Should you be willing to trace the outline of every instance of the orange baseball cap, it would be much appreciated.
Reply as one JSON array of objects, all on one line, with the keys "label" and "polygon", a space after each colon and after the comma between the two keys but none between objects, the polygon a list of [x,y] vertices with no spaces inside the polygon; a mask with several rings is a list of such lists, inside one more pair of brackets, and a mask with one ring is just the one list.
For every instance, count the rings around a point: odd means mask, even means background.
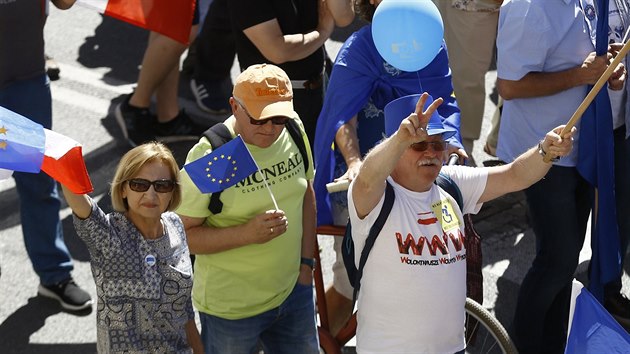
[{"label": "orange baseball cap", "polygon": [[234,85],[233,92],[233,96],[237,101],[243,105],[252,118],[260,120],[276,116],[284,116],[294,118],[297,116],[292,103],[293,95],[291,82],[286,73],[280,68],[274,65],[268,64],[256,64],[249,67],[238,76]]}]

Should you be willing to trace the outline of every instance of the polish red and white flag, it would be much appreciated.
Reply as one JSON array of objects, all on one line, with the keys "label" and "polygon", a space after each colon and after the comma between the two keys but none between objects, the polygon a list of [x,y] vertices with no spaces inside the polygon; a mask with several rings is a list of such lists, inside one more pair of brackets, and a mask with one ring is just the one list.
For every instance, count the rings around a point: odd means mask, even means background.
[{"label": "polish red and white flag", "polygon": [[75,4],[95,10],[108,16],[113,17],[136,26],[160,33],[184,44],[188,44],[194,11],[195,0],[77,0]]},{"label": "polish red and white flag", "polygon": [[79,143],[68,137],[50,130],[44,129],[46,139],[45,144],[44,157],[41,170],[57,181],[64,185],[73,192],[77,194],[84,194],[92,192],[94,190],[86,168],[82,153],[82,147]]}]

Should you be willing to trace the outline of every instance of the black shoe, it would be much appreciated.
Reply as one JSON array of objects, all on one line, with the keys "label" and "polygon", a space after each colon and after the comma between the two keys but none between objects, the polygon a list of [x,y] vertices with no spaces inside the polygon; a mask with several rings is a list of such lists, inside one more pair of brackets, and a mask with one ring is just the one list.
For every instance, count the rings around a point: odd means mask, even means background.
[{"label": "black shoe", "polygon": [[157,120],[150,112],[148,108],[140,108],[132,106],[129,103],[132,93],[125,98],[125,100],[116,107],[115,112],[116,119],[123,133],[124,137],[133,148],[145,142],[156,140],[153,128]]},{"label": "black shoe", "polygon": [[195,140],[199,139],[201,135],[210,127],[197,124],[188,116],[184,110],[181,110],[175,118],[167,122],[161,123],[162,122],[157,122],[154,127],[156,139],[162,142],[166,143],[182,141]]},{"label": "black shoe", "polygon": [[228,79],[214,82],[203,82],[195,79],[191,79],[190,84],[191,89],[196,99],[197,104],[201,110],[217,115],[228,114],[231,109],[229,103],[229,98],[231,95],[232,87],[231,78],[226,78]]},{"label": "black shoe", "polygon": [[59,79],[60,69],[57,63],[53,58],[46,54],[45,55],[45,66],[46,72],[48,76],[51,81],[54,81]]},{"label": "black shoe", "polygon": [[604,301],[604,306],[607,310],[626,330],[630,332],[630,300],[624,295],[617,292],[612,296],[606,297]]},{"label": "black shoe", "polygon": [[42,296],[54,299],[60,302],[62,307],[67,310],[77,311],[86,309],[92,306],[93,301],[88,293],[81,289],[71,278],[58,284],[47,286],[40,283],[38,290],[38,294]]}]

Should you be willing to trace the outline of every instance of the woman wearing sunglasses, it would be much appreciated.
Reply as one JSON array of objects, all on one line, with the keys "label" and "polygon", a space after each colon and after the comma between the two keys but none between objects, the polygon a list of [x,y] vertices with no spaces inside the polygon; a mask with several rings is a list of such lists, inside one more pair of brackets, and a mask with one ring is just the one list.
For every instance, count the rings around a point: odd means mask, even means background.
[{"label": "woman wearing sunglasses", "polygon": [[91,266],[97,289],[98,300],[97,315],[97,348],[99,353],[120,352],[137,353],[141,352],[202,353],[201,341],[195,323],[191,299],[192,269],[184,228],[180,218],[171,211],[181,203],[181,193],[178,183],[178,166],[170,150],[160,143],[152,142],[138,146],[126,153],[119,162],[112,182],[110,191],[114,212],[106,215],[90,196],[75,194],[63,186],[64,195],[74,214],[74,224],[78,235],[87,245],[91,258]]}]

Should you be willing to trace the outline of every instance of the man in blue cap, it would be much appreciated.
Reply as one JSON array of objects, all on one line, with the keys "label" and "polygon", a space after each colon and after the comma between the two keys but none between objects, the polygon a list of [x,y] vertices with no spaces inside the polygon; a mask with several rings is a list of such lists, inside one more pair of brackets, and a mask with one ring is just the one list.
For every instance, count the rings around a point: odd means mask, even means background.
[{"label": "man in blue cap", "polygon": [[[358,174],[351,184],[348,193],[349,214],[352,225],[352,237],[357,250],[362,249],[370,228],[378,216],[383,205],[386,186],[391,184],[395,197],[390,214],[374,244],[364,268],[358,300],[362,315],[358,317],[357,352],[464,353],[464,331],[466,287],[466,251],[463,241],[464,230],[463,213],[478,213],[483,203],[507,193],[523,189],[541,179],[552,165],[543,161],[544,155],[553,158],[567,155],[571,151],[574,129],[563,137],[559,136],[562,126],[549,131],[537,147],[533,147],[508,165],[478,168],[459,166],[442,166],[447,150],[446,139],[454,133],[450,129],[445,129],[435,111],[443,101],[441,97],[433,101],[425,92],[418,101],[418,95],[407,96],[393,101],[385,107],[385,130],[388,137],[368,153]],[[451,178],[458,187],[462,196],[462,210],[448,193],[434,183],[440,171]],[[354,258],[356,263],[361,252],[357,251]]]}]

